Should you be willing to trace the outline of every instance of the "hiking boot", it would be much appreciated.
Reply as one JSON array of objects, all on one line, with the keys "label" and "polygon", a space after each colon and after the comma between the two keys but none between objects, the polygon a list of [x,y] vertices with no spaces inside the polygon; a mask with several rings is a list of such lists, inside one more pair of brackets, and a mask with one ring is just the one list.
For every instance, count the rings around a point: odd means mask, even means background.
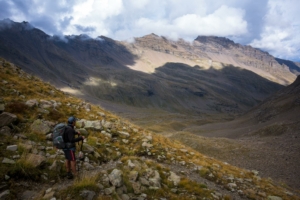
[{"label": "hiking boot", "polygon": [[73,179],[73,174],[70,172],[68,172],[67,177],[69,179]]}]

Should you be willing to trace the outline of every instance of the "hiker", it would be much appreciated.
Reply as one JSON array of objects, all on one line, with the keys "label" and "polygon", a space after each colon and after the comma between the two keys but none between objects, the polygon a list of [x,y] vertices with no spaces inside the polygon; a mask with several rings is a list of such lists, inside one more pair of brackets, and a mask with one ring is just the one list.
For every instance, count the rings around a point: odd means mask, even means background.
[{"label": "hiker", "polygon": [[68,144],[67,146],[69,146],[67,148],[63,149],[65,155],[66,161],[66,162],[67,177],[70,179],[77,175],[76,166],[76,160],[75,156],[76,146],[75,142],[80,142],[78,141],[84,140],[85,137],[83,136],[79,136],[76,138],[75,139],[75,135],[80,135],[80,132],[76,132],[74,128],[74,127],[76,123],[76,118],[72,116],[68,118],[68,124],[64,134],[64,142]]}]

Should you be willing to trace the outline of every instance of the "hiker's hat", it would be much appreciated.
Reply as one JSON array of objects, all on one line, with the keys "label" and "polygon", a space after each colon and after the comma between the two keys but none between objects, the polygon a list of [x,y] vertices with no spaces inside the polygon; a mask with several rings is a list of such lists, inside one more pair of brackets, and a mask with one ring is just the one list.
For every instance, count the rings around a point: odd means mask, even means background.
[{"label": "hiker's hat", "polygon": [[68,124],[72,124],[72,123],[77,121],[77,119],[73,116],[72,116],[68,118]]}]

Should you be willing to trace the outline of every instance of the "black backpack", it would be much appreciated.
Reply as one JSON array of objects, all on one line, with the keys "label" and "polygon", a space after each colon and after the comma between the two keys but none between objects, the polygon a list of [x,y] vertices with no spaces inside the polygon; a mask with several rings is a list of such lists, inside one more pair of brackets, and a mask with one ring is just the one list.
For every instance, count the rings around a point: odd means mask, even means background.
[{"label": "black backpack", "polygon": [[65,149],[67,145],[66,144],[64,141],[64,133],[67,127],[68,126],[63,123],[60,123],[55,126],[53,131],[52,136],[53,145],[58,149]]}]

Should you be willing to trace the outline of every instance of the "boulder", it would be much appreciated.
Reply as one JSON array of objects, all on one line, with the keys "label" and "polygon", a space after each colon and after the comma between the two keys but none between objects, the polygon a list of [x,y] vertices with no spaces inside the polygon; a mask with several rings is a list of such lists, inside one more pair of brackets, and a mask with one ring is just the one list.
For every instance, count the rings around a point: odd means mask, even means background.
[{"label": "boulder", "polygon": [[0,135],[5,135],[10,136],[11,134],[11,129],[7,126],[3,126],[5,127],[0,128]]},{"label": "boulder", "polygon": [[18,147],[17,145],[9,145],[9,147],[8,145],[6,149],[10,151],[17,151]]},{"label": "boulder", "polygon": [[137,171],[130,171],[128,176],[129,180],[135,182],[137,180],[138,176],[139,175]]},{"label": "boulder", "polygon": [[6,158],[5,157],[2,161],[3,164],[14,164],[17,163],[13,160]]},{"label": "boulder", "polygon": [[[86,170],[91,170],[95,169],[95,167],[87,162],[84,162],[83,165]],[[86,158],[87,158],[87,157],[86,156]]]},{"label": "boulder", "polygon": [[94,191],[84,190],[82,192],[81,190],[80,196],[84,199],[89,200],[93,200],[96,194]]},{"label": "boulder", "polygon": [[105,117],[105,113],[101,112],[98,112],[97,114],[102,117]]},{"label": "boulder", "polygon": [[174,185],[175,186],[177,186],[179,183],[181,179],[180,176],[176,175],[174,172],[170,172],[170,176],[168,177],[168,181],[172,182]]},{"label": "boulder", "polygon": [[102,128],[101,121],[98,120],[94,121],[85,120],[84,123],[84,128],[86,129],[99,130],[99,132]]},{"label": "boulder", "polygon": [[141,183],[139,182],[131,182],[131,184],[135,194],[141,194]]},{"label": "boulder", "polygon": [[128,168],[129,166],[132,170],[136,165],[134,163],[133,164],[131,160],[128,160]]},{"label": "boulder", "polygon": [[0,115],[5,109],[5,104],[1,103],[0,104]]},{"label": "boulder", "polygon": [[53,105],[51,101],[44,100],[40,100],[40,104],[39,107],[45,109],[53,107]]},{"label": "boulder", "polygon": [[130,197],[126,194],[122,194],[121,197],[122,200],[130,200]]},{"label": "boulder", "polygon": [[115,186],[111,186],[113,187],[107,188],[105,189],[104,192],[106,195],[111,195],[114,191],[115,193]]},{"label": "boulder", "polygon": [[83,147],[87,150],[83,150],[88,153],[93,153],[94,152],[94,148],[86,143],[83,143]]},{"label": "boulder", "polygon": [[102,120],[101,123],[103,127],[107,129],[111,129],[113,125],[112,123],[104,120]]},{"label": "boulder", "polygon": [[114,169],[109,175],[109,179],[111,184],[116,187],[121,187],[123,184],[122,173],[123,172],[117,169]]},{"label": "boulder", "polygon": [[40,133],[45,135],[49,133],[50,133],[51,129],[51,128],[48,124],[48,123],[40,119],[36,119],[38,120],[35,120],[31,126],[31,130],[36,133]]},{"label": "boulder", "polygon": [[145,142],[143,142],[142,145],[142,147],[150,148],[154,146],[153,145],[149,143]]},{"label": "boulder", "polygon": [[27,101],[26,102],[25,104],[31,108],[36,107],[39,105],[38,101],[36,99],[32,99]]},{"label": "boulder", "polygon": [[29,153],[32,149],[34,147],[30,144],[21,143],[19,144],[20,146],[21,147],[28,151]]},{"label": "boulder", "polygon": [[151,178],[149,178],[150,187],[151,186],[157,188],[161,188],[161,178],[159,173],[156,169],[154,172],[154,176]]},{"label": "boulder", "polygon": [[91,104],[87,103],[89,104],[87,104],[84,106],[87,111],[90,111],[91,109]]},{"label": "boulder", "polygon": [[140,177],[139,180],[142,185],[146,186],[150,186],[150,185],[149,181],[145,178],[144,177]]},{"label": "boulder", "polygon": [[17,120],[17,116],[13,114],[6,112],[2,112],[4,113],[0,114],[0,127],[7,126],[16,121]]},{"label": "boulder", "polygon": [[33,166],[34,167],[38,167],[42,165],[46,160],[46,157],[41,155],[32,154],[28,154],[26,157],[26,162],[27,162]]},{"label": "boulder", "polygon": [[118,131],[118,132],[120,135],[121,136],[126,137],[126,138],[130,137],[130,134],[127,132],[122,131]]},{"label": "boulder", "polygon": [[52,192],[46,193],[43,197],[43,199],[47,200],[51,200],[54,196],[55,195],[55,191],[50,191]]},{"label": "boulder", "polygon": [[79,128],[81,129],[76,129],[76,131],[80,132],[80,135],[86,136],[90,135],[89,134],[85,128]]},{"label": "boulder", "polygon": [[9,199],[10,191],[11,190],[6,190],[0,193],[0,199]]},{"label": "boulder", "polygon": [[80,120],[76,121],[76,127],[80,128],[80,129],[84,127],[85,127],[85,121],[87,120],[82,119],[84,120]]},{"label": "boulder", "polygon": [[277,196],[268,196],[268,198],[266,199],[271,200],[282,200],[282,198]]}]

